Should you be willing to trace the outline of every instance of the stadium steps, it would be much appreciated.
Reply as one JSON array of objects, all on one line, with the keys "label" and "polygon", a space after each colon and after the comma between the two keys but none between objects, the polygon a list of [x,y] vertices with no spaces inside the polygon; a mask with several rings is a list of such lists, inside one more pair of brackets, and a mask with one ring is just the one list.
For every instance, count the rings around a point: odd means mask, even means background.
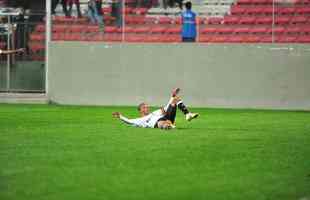
[{"label": "stadium steps", "polygon": [[[113,26],[114,18],[109,16],[111,12],[111,7],[104,7],[106,25],[104,34],[101,33],[98,26],[90,25],[86,18],[68,18],[61,16],[54,18],[53,33],[53,40],[76,41],[100,41],[117,42],[122,40],[122,30],[125,32],[125,41],[130,42],[173,42],[180,41],[181,23],[181,19],[179,15],[179,9],[170,9],[172,14],[165,15],[163,9],[153,8],[149,9],[145,8],[134,8],[126,7],[125,12],[126,13],[125,20],[126,26],[124,29],[120,29]],[[199,42],[251,43],[272,42],[273,11],[272,0],[231,0],[209,0],[201,8],[203,14],[196,18],[199,25]],[[276,2],[274,21],[274,41],[280,43],[309,43],[310,33],[310,0],[298,0],[294,3],[282,3]],[[43,24],[39,24],[30,37],[30,46],[33,51],[41,51],[44,47],[44,35],[45,29]],[[229,10],[223,15],[208,16],[208,10],[211,10],[212,6],[225,6]]]}]

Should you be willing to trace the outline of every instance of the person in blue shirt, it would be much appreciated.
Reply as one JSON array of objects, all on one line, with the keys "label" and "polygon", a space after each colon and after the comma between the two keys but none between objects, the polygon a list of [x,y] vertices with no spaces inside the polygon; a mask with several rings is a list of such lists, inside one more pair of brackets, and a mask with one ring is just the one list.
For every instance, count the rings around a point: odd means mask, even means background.
[{"label": "person in blue shirt", "polygon": [[196,15],[195,13],[191,11],[192,5],[192,3],[190,2],[186,2],[185,4],[186,12],[185,10],[182,14],[182,41],[185,42],[195,42],[197,33],[196,30]]}]

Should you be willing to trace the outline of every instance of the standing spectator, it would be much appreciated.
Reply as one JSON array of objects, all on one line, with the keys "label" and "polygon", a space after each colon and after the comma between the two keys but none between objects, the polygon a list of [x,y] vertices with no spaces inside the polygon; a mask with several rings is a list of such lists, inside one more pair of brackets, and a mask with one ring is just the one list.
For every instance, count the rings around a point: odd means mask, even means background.
[{"label": "standing spectator", "polygon": [[159,5],[160,7],[165,9],[166,10],[168,6],[169,1],[167,0],[159,0]]},{"label": "standing spectator", "polygon": [[[57,6],[58,5],[60,0],[52,0],[52,14],[54,15],[56,13],[55,10]],[[66,0],[61,0],[61,2],[64,14],[67,16],[68,16],[68,13],[66,4]]]},{"label": "standing spectator", "polygon": [[183,10],[183,0],[175,0],[175,2],[179,5],[177,6],[181,9],[179,10]]},{"label": "standing spectator", "polygon": [[102,28],[104,24],[103,20],[102,5],[102,0],[89,0],[88,3],[88,17],[89,17],[92,24],[96,24],[98,23]]},{"label": "standing spectator", "polygon": [[123,0],[113,0],[112,3],[112,16],[116,18],[116,24],[118,27],[122,27],[123,20],[122,17],[123,4]]},{"label": "standing spectator", "polygon": [[192,3],[190,2],[186,2],[185,5],[186,9],[187,10],[182,13],[182,41],[185,42],[195,42],[196,38],[196,15],[195,13],[191,11]]},{"label": "standing spectator", "polygon": [[71,16],[72,12],[73,2],[76,6],[77,12],[79,18],[83,17],[82,16],[80,8],[80,1],[78,0],[65,0],[66,2],[66,8],[69,4],[68,15],[69,16]]}]

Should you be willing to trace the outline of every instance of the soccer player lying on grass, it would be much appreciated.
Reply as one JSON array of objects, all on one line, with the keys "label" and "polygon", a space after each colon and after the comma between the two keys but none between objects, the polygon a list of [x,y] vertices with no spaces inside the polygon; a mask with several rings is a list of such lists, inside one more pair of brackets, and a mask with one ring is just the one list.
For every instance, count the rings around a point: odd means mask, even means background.
[{"label": "soccer player lying on grass", "polygon": [[175,128],[174,121],[175,123],[176,112],[178,107],[181,110],[185,116],[187,121],[190,121],[195,118],[200,114],[196,113],[193,113],[189,112],[187,108],[183,103],[180,97],[178,96],[177,95],[180,90],[178,87],[177,89],[173,90],[172,95],[168,103],[165,107],[162,107],[162,108],[150,113],[149,111],[149,107],[146,103],[142,103],[138,105],[138,110],[141,116],[140,118],[133,119],[129,119],[125,117],[120,113],[118,112],[114,112],[113,115],[114,117],[119,119],[124,122],[133,126],[147,128],[153,128],[168,129]]}]

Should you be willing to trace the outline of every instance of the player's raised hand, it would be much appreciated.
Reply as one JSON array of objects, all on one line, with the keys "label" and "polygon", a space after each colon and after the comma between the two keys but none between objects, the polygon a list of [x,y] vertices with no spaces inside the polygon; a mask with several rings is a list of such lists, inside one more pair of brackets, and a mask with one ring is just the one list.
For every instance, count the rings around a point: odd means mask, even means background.
[{"label": "player's raised hand", "polygon": [[25,48],[21,48],[16,51],[22,53],[26,51],[26,49]]},{"label": "player's raised hand", "polygon": [[114,118],[120,118],[121,113],[119,112],[113,112],[112,115]]},{"label": "player's raised hand", "polygon": [[177,96],[180,91],[180,88],[176,88],[172,90],[172,95],[171,93],[172,97],[173,97]]}]

